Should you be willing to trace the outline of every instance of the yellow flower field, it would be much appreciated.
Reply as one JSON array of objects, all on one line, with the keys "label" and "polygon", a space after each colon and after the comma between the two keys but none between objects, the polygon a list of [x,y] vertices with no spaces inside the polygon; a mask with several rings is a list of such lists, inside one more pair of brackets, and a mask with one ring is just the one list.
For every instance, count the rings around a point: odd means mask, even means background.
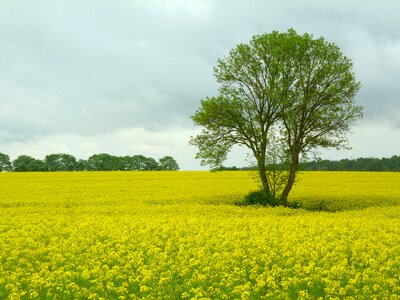
[{"label": "yellow flower field", "polygon": [[301,203],[304,209],[246,207],[233,205],[249,191],[257,189],[257,184],[249,172],[73,172],[69,173],[0,173],[0,299],[278,299],[400,299],[400,173],[308,172],[299,174],[299,180],[289,199]]}]

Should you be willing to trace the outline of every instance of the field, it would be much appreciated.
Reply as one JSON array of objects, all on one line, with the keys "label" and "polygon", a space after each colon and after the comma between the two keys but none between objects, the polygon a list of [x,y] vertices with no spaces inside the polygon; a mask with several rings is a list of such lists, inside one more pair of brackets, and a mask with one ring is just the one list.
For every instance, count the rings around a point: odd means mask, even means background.
[{"label": "field", "polygon": [[249,172],[72,172],[68,173],[0,173],[0,299],[212,299],[396,299],[400,299],[400,173],[310,172],[299,174],[300,179],[289,199],[301,203],[304,209],[245,207],[233,205],[249,191],[257,189],[257,185]]}]

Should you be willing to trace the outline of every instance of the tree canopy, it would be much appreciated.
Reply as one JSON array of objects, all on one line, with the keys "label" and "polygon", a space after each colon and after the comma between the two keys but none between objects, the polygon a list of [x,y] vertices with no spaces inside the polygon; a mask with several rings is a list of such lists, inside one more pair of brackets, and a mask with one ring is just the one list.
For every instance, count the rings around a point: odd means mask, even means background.
[{"label": "tree canopy", "polygon": [[14,171],[19,172],[23,172],[42,171],[47,171],[45,164],[42,160],[36,159],[30,156],[26,155],[20,155],[12,162],[13,168]]},{"label": "tree canopy", "polygon": [[165,156],[159,159],[159,168],[162,170],[172,171],[179,170],[179,167],[177,163],[173,157],[169,156]]},{"label": "tree canopy", "polygon": [[0,152],[0,171],[32,172],[33,171],[159,171],[174,171],[179,170],[179,166],[175,159],[171,156],[166,156],[162,157],[157,161],[153,158],[142,155],[124,156],[116,156],[105,153],[95,154],[91,156],[86,160],[82,159],[77,160],[73,155],[62,153],[52,154],[46,155],[44,160],[36,159],[27,155],[20,155],[11,163],[9,156]]},{"label": "tree canopy", "polygon": [[61,154],[50,154],[45,156],[44,162],[48,171],[72,171],[76,169],[76,164],[77,162],[75,157],[69,154],[59,153]]},{"label": "tree canopy", "polygon": [[0,172],[5,171],[10,171],[12,169],[12,165],[9,156],[3,153],[0,153]]},{"label": "tree canopy", "polygon": [[[244,146],[249,149],[256,161],[262,186],[267,193],[279,194],[285,203],[294,183],[300,157],[319,148],[333,147],[338,148],[347,146],[346,134],[352,124],[362,116],[362,107],[355,105],[354,98],[360,87],[352,71],[352,63],[335,44],[329,43],[322,38],[314,39],[312,35],[307,34],[299,35],[292,29],[284,33],[274,32],[267,34],[253,36],[249,44],[240,44],[230,51],[228,56],[218,60],[217,65],[214,69],[214,74],[220,86],[219,95],[202,99],[200,107],[192,117],[194,123],[203,127],[202,133],[191,139],[191,144],[197,146],[199,150],[196,157],[201,159],[202,165],[208,165],[212,168],[219,168],[234,145]],[[266,167],[275,166],[272,170]],[[285,165],[284,169],[276,168]]]},{"label": "tree canopy", "polygon": [[333,160],[317,160],[304,162],[300,163],[300,169],[308,171],[383,171],[400,172],[400,156],[395,155],[389,158],[368,158],[346,159],[342,159],[337,161]]}]

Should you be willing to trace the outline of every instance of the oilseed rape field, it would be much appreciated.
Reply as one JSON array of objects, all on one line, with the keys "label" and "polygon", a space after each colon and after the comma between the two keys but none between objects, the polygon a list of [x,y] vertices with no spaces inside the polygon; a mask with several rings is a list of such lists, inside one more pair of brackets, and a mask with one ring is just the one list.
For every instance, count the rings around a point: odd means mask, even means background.
[{"label": "oilseed rape field", "polygon": [[299,174],[299,180],[290,197],[290,201],[301,203],[302,209],[235,206],[249,191],[258,189],[251,172],[181,172],[81,172],[59,173],[0,173],[0,299],[375,299],[400,299],[400,173],[338,172],[305,172]]}]

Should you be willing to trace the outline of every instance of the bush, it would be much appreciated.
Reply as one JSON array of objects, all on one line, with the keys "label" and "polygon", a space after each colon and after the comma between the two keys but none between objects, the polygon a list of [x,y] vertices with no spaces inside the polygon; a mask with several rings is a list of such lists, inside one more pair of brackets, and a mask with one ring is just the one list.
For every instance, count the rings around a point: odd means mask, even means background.
[{"label": "bush", "polygon": [[298,209],[302,207],[301,203],[296,201],[291,201],[293,202],[288,202],[287,205],[287,207],[295,209]]},{"label": "bush", "polygon": [[274,206],[283,205],[283,201],[281,199],[277,198],[276,198],[271,194],[263,190],[258,190],[260,191],[255,191],[251,192],[245,196],[243,205],[253,205],[270,206]]}]

